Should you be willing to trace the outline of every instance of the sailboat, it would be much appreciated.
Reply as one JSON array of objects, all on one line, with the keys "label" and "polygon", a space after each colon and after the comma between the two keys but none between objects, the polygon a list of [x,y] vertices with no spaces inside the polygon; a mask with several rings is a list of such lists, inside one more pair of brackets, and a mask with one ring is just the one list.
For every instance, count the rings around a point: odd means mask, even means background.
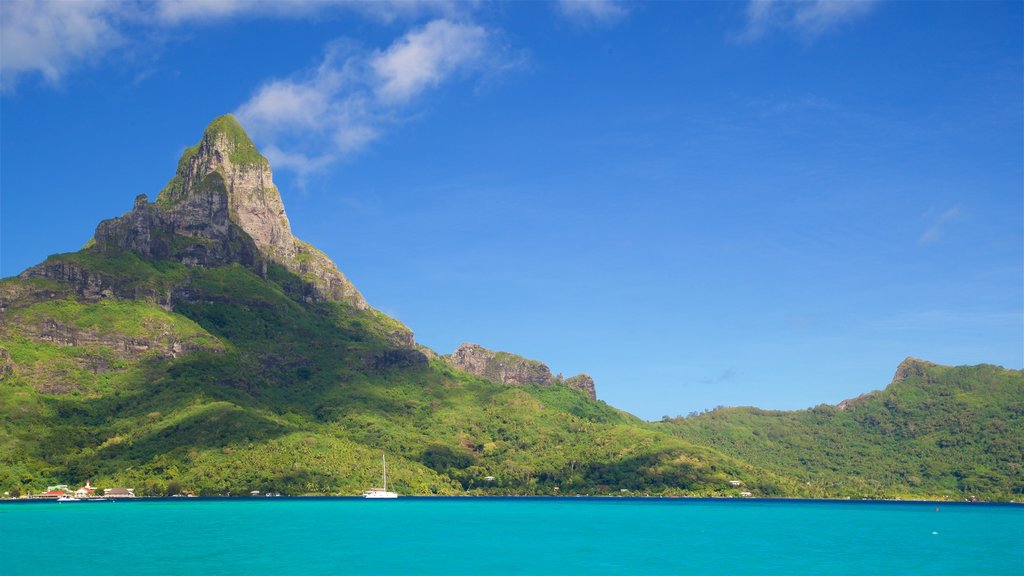
[{"label": "sailboat", "polygon": [[364,492],[362,496],[365,498],[380,499],[385,499],[398,498],[398,494],[395,492],[389,492],[387,489],[386,461],[385,456],[382,452],[382,463],[383,467],[382,482],[383,488],[372,488]]}]

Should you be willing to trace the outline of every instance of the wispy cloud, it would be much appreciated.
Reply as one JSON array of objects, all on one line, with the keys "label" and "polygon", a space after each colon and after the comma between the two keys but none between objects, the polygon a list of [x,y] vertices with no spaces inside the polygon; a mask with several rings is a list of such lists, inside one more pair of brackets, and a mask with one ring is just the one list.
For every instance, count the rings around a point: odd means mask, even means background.
[{"label": "wispy cloud", "polygon": [[0,87],[9,91],[25,75],[38,74],[48,83],[56,86],[72,71],[97,64],[120,48],[149,46],[154,31],[171,30],[188,25],[212,25],[242,18],[310,18],[332,11],[345,11],[382,22],[440,16],[450,17],[471,11],[475,4],[445,0],[384,0],[373,2],[350,0],[292,0],[284,2],[241,0],[8,0],[0,3]]},{"label": "wispy cloud", "polygon": [[607,26],[615,24],[622,20],[628,13],[624,3],[614,0],[558,0],[558,10],[561,15],[576,24],[586,26]]},{"label": "wispy cloud", "polygon": [[99,2],[53,2],[29,0],[20,2],[10,1],[0,2],[0,85],[5,89],[12,88],[20,75],[36,71],[49,83],[58,85],[69,68],[95,64],[109,51],[125,41],[116,26],[121,17],[118,4]]},{"label": "wispy cloud", "polygon": [[[155,6],[155,16],[162,22],[170,24],[177,24],[188,21],[208,21],[233,17],[244,14],[250,14],[276,12],[287,15],[286,7],[290,7],[294,11],[302,12],[309,9],[311,3],[300,0],[294,0],[288,3],[276,2],[265,2],[234,0],[209,0],[205,1],[187,0],[159,0]],[[323,5],[329,4],[325,1]]]},{"label": "wispy cloud", "polygon": [[[177,29],[184,26],[212,25],[242,18],[304,18],[327,14],[329,10],[344,10],[380,21],[434,19],[409,31],[383,50],[367,51],[342,40],[327,46],[321,65],[286,78],[269,80],[235,111],[277,167],[308,174],[358,150],[379,137],[384,127],[407,110],[420,95],[458,76],[476,74],[485,81],[522,62],[522,56],[510,57],[494,43],[495,32],[473,23],[469,14],[476,4],[443,0],[361,2],[352,0],[295,0],[287,2],[236,0],[72,1],[29,0],[0,2],[0,88],[12,89],[23,75],[36,73],[55,86],[72,70],[101,62],[113,49],[140,45],[142,33]],[[614,13],[616,7],[594,8]]]},{"label": "wispy cloud", "polygon": [[327,47],[324,59],[315,69],[298,73],[293,78],[272,80],[260,88],[234,112],[257,141],[264,145],[265,153],[275,166],[291,169],[303,176],[357,151],[378,138],[385,126],[424,92],[460,74],[467,74],[501,66],[501,57],[486,29],[478,25],[438,19],[408,32],[385,49],[367,52],[341,40]]},{"label": "wispy cloud", "polygon": [[812,0],[798,1],[776,0],[752,0],[747,4],[745,29],[737,36],[740,41],[755,41],[774,31],[785,31],[798,33],[808,39],[812,39],[865,16],[874,8],[876,0]]},{"label": "wispy cloud", "polygon": [[427,88],[435,86],[454,73],[481,60],[487,48],[487,32],[480,26],[458,24],[443,20],[434,20],[421,29],[410,32],[386,50],[373,56],[370,63],[375,75],[375,94],[382,102],[401,103],[406,102]]},{"label": "wispy cloud", "polygon": [[930,222],[929,227],[918,237],[918,244],[923,245],[931,244],[937,242],[944,236],[949,223],[956,221],[961,216],[962,212],[959,207],[953,207],[941,212],[929,211],[922,216]]},{"label": "wispy cloud", "polygon": [[277,1],[242,0],[158,0],[155,5],[155,16],[165,24],[196,23],[206,23],[225,19],[243,17],[305,18],[328,10],[340,8],[381,21],[390,22],[404,18],[417,18],[429,15],[441,15],[450,16],[464,12],[473,7],[472,3],[449,0],[299,0]]}]

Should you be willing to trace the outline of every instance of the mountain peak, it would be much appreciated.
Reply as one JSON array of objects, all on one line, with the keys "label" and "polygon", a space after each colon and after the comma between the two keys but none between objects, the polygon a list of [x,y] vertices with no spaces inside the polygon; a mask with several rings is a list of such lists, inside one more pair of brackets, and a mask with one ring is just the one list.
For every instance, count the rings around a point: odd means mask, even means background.
[{"label": "mountain peak", "polygon": [[176,259],[190,266],[215,266],[235,262],[251,266],[264,266],[267,261],[278,264],[310,283],[309,298],[343,301],[361,309],[370,308],[361,295],[326,255],[293,236],[280,194],[274,183],[269,162],[260,153],[239,122],[231,114],[215,118],[206,128],[199,143],[183,151],[174,176],[151,205],[144,196],[137,198],[133,210],[121,217],[102,222],[96,231],[95,242],[101,249],[127,249],[153,259]]},{"label": "mountain peak", "polygon": [[894,384],[912,376],[922,376],[928,368],[936,366],[934,363],[911,357],[907,357],[899,364],[895,372],[892,382]]},{"label": "mountain peak", "polygon": [[248,164],[269,165],[268,161],[259,152],[240,123],[230,113],[215,118],[206,128],[200,145],[201,149],[205,143],[208,149],[227,157],[233,164]]}]

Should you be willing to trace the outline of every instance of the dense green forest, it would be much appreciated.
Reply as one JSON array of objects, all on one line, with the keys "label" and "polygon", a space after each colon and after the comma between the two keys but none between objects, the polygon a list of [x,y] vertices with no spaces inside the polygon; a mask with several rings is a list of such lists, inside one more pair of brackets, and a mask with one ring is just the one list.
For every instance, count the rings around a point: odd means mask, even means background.
[{"label": "dense green forest", "polygon": [[357,494],[377,483],[381,453],[388,454],[393,487],[403,494],[644,494],[718,496],[949,497],[1018,498],[1024,488],[1021,479],[1023,375],[995,367],[945,368],[917,362],[900,368],[906,375],[887,390],[843,405],[796,412],[725,409],[690,418],[647,423],[591,397],[593,392],[570,387],[574,379],[545,378],[541,383],[502,384],[459,369],[416,342],[407,326],[371,308],[325,254],[293,237],[268,165],[234,119],[227,115],[212,122],[199,144],[184,151],[175,176],[153,203],[139,195],[131,212],[99,224],[95,237],[79,252],[55,255],[17,277],[0,280],[0,490],[14,495],[41,491],[52,484],[131,486],[141,495],[282,493],[287,494]]},{"label": "dense green forest", "polygon": [[1021,499],[1024,490],[1024,373],[991,365],[947,367],[909,358],[897,369],[897,377],[889,387],[834,406],[824,405],[801,411],[769,411],[752,408],[723,408],[688,418],[667,419],[662,425],[684,439],[715,448],[751,463],[803,481],[834,497],[932,497],[998,499]]},{"label": "dense green forest", "polygon": [[[187,270],[173,263],[149,262],[124,254],[113,264],[87,253],[54,257],[81,266],[110,266],[131,282],[144,278],[149,285],[187,281],[193,300],[170,313],[151,303],[110,299],[84,303],[60,285],[47,280],[6,279],[1,286],[8,303],[3,330],[9,370],[0,388],[0,486],[7,491],[36,491],[55,483],[129,484],[149,495],[189,490],[199,494],[240,494],[255,490],[300,494],[355,494],[376,483],[381,451],[391,456],[390,476],[399,492],[420,494],[491,493],[638,493],[705,494],[734,492],[727,481],[739,477],[771,494],[809,493],[792,481],[673,436],[564,385],[511,387],[459,372],[435,359],[412,363],[397,343],[405,327],[373,310],[358,310],[339,302],[304,303],[288,290],[300,286],[290,274],[273,266],[265,279],[237,264],[217,268]],[[132,357],[109,343],[148,335],[188,343],[193,350],[173,359],[154,349]],[[56,322],[103,334],[108,342],[62,345],[38,339],[37,326]],[[40,290],[51,296],[41,302],[31,299]]]}]

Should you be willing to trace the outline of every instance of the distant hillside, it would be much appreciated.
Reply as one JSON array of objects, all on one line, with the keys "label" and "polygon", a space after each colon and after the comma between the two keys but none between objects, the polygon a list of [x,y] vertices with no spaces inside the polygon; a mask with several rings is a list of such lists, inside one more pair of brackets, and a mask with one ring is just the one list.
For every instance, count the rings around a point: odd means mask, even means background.
[{"label": "distant hillside", "polygon": [[[189,491],[201,494],[247,493],[254,490],[299,494],[356,494],[377,483],[381,451],[389,455],[389,477],[398,491],[406,494],[503,493],[529,494],[618,493],[706,494],[739,492],[728,482],[739,477],[758,494],[812,494],[798,482],[676,437],[594,399],[593,381],[584,375],[564,380],[543,372],[544,378],[507,384],[464,371],[415,343],[410,329],[370,307],[356,288],[323,253],[294,237],[268,163],[231,116],[211,122],[199,144],[184,151],[174,176],[154,202],[139,195],[130,212],[99,224],[94,238],[79,252],[55,255],[17,277],[0,280],[0,490],[24,494],[56,483],[130,486],[147,496]],[[491,353],[516,365],[544,365],[507,354]]]},{"label": "distant hillside", "polygon": [[899,366],[889,387],[831,406],[824,405],[801,411],[767,411],[754,408],[724,408],[688,418],[676,418],[661,425],[687,441],[711,446],[750,463],[805,482],[833,497],[945,496],[951,498],[1022,499],[1024,485],[1024,372],[989,365],[948,367],[908,358]]}]

